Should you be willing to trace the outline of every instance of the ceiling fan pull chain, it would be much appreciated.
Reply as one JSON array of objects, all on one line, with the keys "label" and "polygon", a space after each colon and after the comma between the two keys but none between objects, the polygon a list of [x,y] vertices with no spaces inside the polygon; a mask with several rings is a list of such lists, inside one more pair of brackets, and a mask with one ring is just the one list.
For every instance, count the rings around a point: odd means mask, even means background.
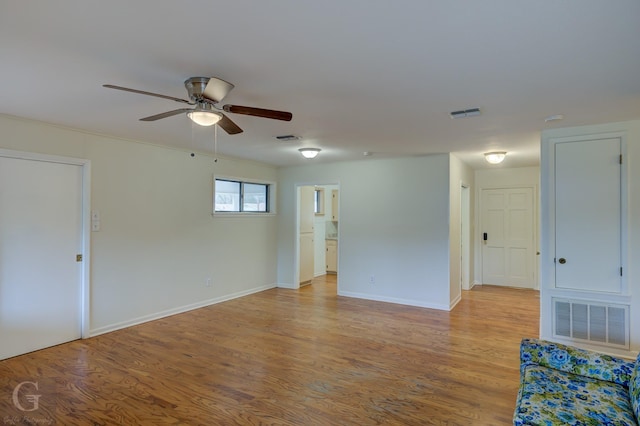
[{"label": "ceiling fan pull chain", "polygon": [[217,136],[218,124],[214,125],[214,163],[217,163],[218,159],[217,158]]}]

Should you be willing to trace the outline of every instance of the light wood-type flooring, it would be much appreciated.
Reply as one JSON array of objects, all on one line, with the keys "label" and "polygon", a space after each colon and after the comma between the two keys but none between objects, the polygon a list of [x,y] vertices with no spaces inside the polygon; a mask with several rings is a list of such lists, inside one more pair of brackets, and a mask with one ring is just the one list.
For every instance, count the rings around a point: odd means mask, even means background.
[{"label": "light wood-type flooring", "polygon": [[[519,382],[519,343],[522,337],[538,337],[539,295],[537,291],[486,286],[463,292],[462,301],[450,312],[336,296],[336,276],[326,276],[299,290],[273,289],[145,324],[0,361],[0,425],[19,420],[62,425],[222,425],[510,425]],[[20,392],[41,394],[37,411],[17,412],[12,403],[12,389],[21,381],[39,382],[39,393],[24,385]],[[23,408],[33,408],[33,404],[21,399]]]}]

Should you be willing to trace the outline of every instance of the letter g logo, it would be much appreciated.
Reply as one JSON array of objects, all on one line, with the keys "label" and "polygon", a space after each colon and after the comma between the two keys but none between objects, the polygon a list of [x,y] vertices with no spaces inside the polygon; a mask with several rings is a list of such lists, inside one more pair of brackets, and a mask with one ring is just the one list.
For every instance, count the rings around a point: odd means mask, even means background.
[{"label": "letter g logo", "polygon": [[31,408],[27,408],[23,407],[20,401],[19,397],[19,393],[22,387],[26,385],[33,385],[36,391],[38,391],[38,382],[33,382],[25,381],[18,384],[14,389],[12,396],[12,400],[15,407],[24,412],[28,412],[38,410],[39,406],[39,399],[41,395],[37,394],[25,394],[26,400],[32,404]]}]

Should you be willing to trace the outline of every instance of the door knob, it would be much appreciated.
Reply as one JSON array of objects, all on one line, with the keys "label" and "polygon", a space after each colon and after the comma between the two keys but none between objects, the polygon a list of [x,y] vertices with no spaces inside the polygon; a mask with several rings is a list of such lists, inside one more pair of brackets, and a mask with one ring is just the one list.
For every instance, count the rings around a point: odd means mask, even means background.
[{"label": "door knob", "polygon": [[566,263],[566,259],[564,258],[560,258],[559,261],[560,264],[564,264]]}]

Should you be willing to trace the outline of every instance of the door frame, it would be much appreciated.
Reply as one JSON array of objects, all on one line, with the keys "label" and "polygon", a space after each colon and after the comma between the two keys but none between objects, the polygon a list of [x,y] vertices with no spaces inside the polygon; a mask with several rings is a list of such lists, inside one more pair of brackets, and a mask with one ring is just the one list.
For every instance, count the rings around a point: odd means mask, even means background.
[{"label": "door frame", "polygon": [[72,157],[68,157],[37,153],[0,149],[0,157],[25,160],[30,161],[37,161],[80,166],[82,170],[82,206],[81,219],[82,217],[81,232],[82,238],[81,245],[82,263],[81,261],[80,286],[80,306],[79,306],[81,322],[80,327],[82,339],[90,337],[90,267],[91,263],[90,252],[91,216],[91,164],[90,160]]},{"label": "door frame", "polygon": [[[539,221],[539,200],[538,185],[534,184],[514,184],[512,185],[489,185],[478,187],[476,201],[477,212],[476,217],[476,232],[482,232],[482,225],[483,221],[482,212],[482,191],[496,189],[509,189],[528,188],[532,189],[532,199],[533,241],[533,248],[532,253],[534,257],[532,261],[534,275],[533,279],[534,285],[533,290],[540,290],[539,257],[540,248]],[[479,283],[482,284],[484,274],[483,267],[483,250],[482,246],[483,242],[482,235],[478,233],[477,243],[475,244],[477,255],[476,271],[479,271]]]},{"label": "door frame", "polygon": [[470,258],[471,250],[471,186],[461,181],[460,188],[460,274],[460,290],[470,290],[473,286],[471,278]]},{"label": "door frame", "polygon": [[[296,182],[294,185],[294,200],[295,212],[294,231],[295,238],[294,245],[294,258],[293,279],[291,289],[300,289],[300,207],[300,188],[304,186],[336,186],[340,189],[340,181],[326,181],[322,180],[318,181],[313,180],[308,182]],[[338,293],[340,289],[340,279],[338,275],[336,285]],[[338,235],[340,235],[340,220],[338,223]],[[338,259],[339,255],[340,246],[338,243]],[[339,191],[339,197],[342,195]]]}]

